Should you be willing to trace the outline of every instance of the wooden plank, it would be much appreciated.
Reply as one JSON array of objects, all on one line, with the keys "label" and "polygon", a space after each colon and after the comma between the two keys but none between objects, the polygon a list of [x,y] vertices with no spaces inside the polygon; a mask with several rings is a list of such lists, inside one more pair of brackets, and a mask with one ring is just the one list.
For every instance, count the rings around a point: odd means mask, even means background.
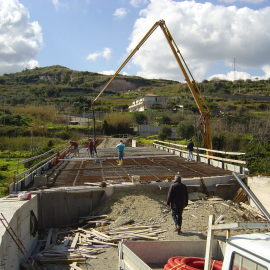
[{"label": "wooden plank", "polygon": [[97,236],[98,236],[104,239],[110,240],[111,238],[111,237],[94,229],[93,228],[90,232],[96,235]]},{"label": "wooden plank", "polygon": [[130,233],[126,233],[126,234],[131,236],[134,237],[138,238],[142,238],[150,240],[158,240],[158,237],[154,237],[140,234]]},{"label": "wooden plank", "polygon": [[93,240],[87,240],[90,242],[94,244],[99,244],[111,246],[116,246],[116,247],[119,245],[112,243],[108,242],[104,242],[96,239],[91,239]]},{"label": "wooden plank", "polygon": [[79,233],[76,233],[74,238],[73,239],[71,246],[69,247],[74,248],[75,248],[79,238]]},{"label": "wooden plank", "polygon": [[70,264],[70,270],[81,270],[83,269],[77,266],[77,262],[73,262],[75,263]]},{"label": "wooden plank", "polygon": [[224,218],[224,215],[221,215],[216,219],[215,224],[219,224]]},{"label": "wooden plank", "polygon": [[86,258],[79,257],[81,258],[76,257],[74,258],[39,258],[38,261],[42,264],[52,264],[57,263],[55,264],[64,263],[70,264],[68,263],[72,262],[85,262],[86,260]]},{"label": "wooden plank", "polygon": [[207,155],[201,154],[200,155],[200,156],[215,160],[230,162],[240,164],[244,164],[245,166],[246,162],[247,161],[237,160],[231,159],[218,157],[214,156]]},{"label": "wooden plank", "polygon": [[81,217],[78,219],[91,220],[99,218],[106,218],[109,216],[107,215],[101,215],[97,216],[89,216]]},{"label": "wooden plank", "polygon": [[207,239],[206,243],[205,258],[204,270],[210,270],[212,255],[212,247],[214,235],[213,234],[212,228],[214,221],[214,216],[212,215],[209,216],[208,227]]}]

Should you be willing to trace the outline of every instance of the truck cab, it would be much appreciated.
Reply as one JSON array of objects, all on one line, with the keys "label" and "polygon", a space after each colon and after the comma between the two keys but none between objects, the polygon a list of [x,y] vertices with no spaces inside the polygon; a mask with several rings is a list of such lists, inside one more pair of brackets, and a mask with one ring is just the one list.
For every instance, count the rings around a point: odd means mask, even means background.
[{"label": "truck cab", "polygon": [[224,255],[223,265],[222,270],[265,270],[270,269],[270,233],[256,233],[254,234],[246,234],[233,236],[228,239]]}]

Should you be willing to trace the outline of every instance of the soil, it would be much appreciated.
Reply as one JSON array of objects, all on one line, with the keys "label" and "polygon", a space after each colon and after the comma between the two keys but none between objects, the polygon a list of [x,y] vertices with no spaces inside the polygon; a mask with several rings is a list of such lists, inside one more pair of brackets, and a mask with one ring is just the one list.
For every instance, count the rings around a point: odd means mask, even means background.
[{"label": "soil", "polygon": [[[189,205],[184,210],[183,215],[182,234],[178,235],[174,230],[174,226],[170,211],[166,206],[166,194],[154,194],[140,191],[136,194],[132,193],[119,193],[111,198],[106,204],[106,207],[99,209],[99,213],[106,214],[113,220],[133,220],[133,224],[150,225],[160,225],[162,229],[168,230],[165,233],[161,234],[164,238],[160,240],[178,240],[201,239],[206,239],[208,219],[210,215],[214,214],[217,219],[222,214],[224,217],[224,223],[247,221],[257,221],[250,212],[239,210],[238,205],[230,201],[225,201],[213,198],[207,200],[189,201]],[[88,261],[89,265],[85,265],[83,269],[92,269],[96,270],[111,269],[117,269],[118,263],[118,248],[109,248],[103,253],[98,255],[98,259]],[[101,228],[106,230],[106,227]],[[225,235],[225,233],[220,234]]]},{"label": "soil", "polygon": [[[184,210],[183,215],[182,234],[178,235],[175,231],[170,209],[167,208],[166,203],[167,194],[161,191],[154,194],[147,191],[140,190],[131,192],[120,192],[112,196],[95,214],[107,214],[109,218],[116,222],[110,225],[96,228],[105,230],[116,225],[120,221],[132,221],[132,225],[160,225],[160,228],[167,231],[160,235],[162,240],[183,240],[206,239],[207,231],[207,227],[209,215],[215,215],[216,219],[222,215],[224,216],[224,223],[251,221],[259,221],[248,211],[246,211],[237,204],[230,201],[225,201],[216,197],[209,198],[204,200],[190,201],[188,205]],[[97,259],[88,260],[86,264],[77,264],[84,270],[90,270],[118,269],[118,248],[110,247],[112,248],[106,248],[104,253],[99,254]],[[58,265],[49,265],[42,268],[47,270],[62,269],[70,269],[70,266]],[[225,232],[220,232],[219,237],[225,237]],[[243,233],[238,231],[232,231],[232,234]]]}]

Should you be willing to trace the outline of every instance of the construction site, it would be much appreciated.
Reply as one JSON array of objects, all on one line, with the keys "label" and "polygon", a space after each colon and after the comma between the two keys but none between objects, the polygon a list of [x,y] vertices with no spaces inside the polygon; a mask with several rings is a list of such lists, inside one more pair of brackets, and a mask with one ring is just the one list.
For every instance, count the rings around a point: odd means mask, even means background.
[{"label": "construction site", "polygon": [[[194,155],[193,161],[186,161],[187,151],[177,148],[165,147],[160,143],[160,150],[156,147],[130,147],[136,143],[130,139],[124,139],[126,150],[123,166],[117,166],[117,155],[115,147],[120,138],[104,138],[97,149],[98,157],[90,158],[86,148],[81,148],[79,157],[75,157],[69,152],[54,166],[35,176],[31,186],[28,190],[32,196],[31,200],[19,201],[16,195],[9,195],[1,200],[1,215],[13,232],[6,231],[1,226],[1,269],[17,269],[21,262],[28,269],[118,269],[118,245],[122,240],[159,241],[206,241],[209,215],[213,215],[219,219],[219,223],[263,222],[267,221],[267,217],[254,207],[250,206],[249,197],[229,170],[224,168],[232,166],[228,163],[220,162],[219,166],[208,165],[209,161],[205,162],[200,154]],[[175,232],[170,210],[166,206],[167,195],[169,187],[173,182],[175,175],[181,175],[183,183],[187,185],[189,196],[189,204],[184,210],[182,232],[180,236]],[[159,264],[150,269],[163,269]],[[241,167],[233,165],[235,170],[241,171]],[[219,232],[219,237],[224,237],[224,233]],[[243,174],[239,174],[241,178],[246,179]],[[240,232],[232,231],[232,235]],[[252,232],[259,231],[254,228]]]},{"label": "construction site", "polygon": [[[73,152],[74,148],[66,144],[55,151],[53,155],[15,177],[15,181],[10,186],[10,195],[0,199],[1,219],[0,270],[21,269],[48,269],[97,270],[108,269],[131,270],[214,269],[255,270],[270,269],[269,244],[270,215],[269,194],[270,181],[268,177],[260,176],[250,176],[243,157],[245,153],[214,150],[212,144],[209,109],[186,64],[164,21],[161,20],[155,23],[92,102],[93,113],[96,101],[130,59],[139,49],[156,28],[161,27],[192,94],[202,120],[202,147],[194,147],[193,151],[186,150],[188,146],[155,139],[152,145],[141,145],[132,137],[122,138],[100,137],[96,155],[91,156],[85,145],[79,145],[78,156]],[[168,193],[175,180],[175,176],[179,176],[182,183],[187,186],[188,204],[183,210],[183,222],[181,230],[176,232],[170,206],[167,202]],[[115,146],[121,141],[125,144],[124,158],[117,151]],[[40,159],[41,154],[28,160]],[[95,141],[95,127],[93,135]]]}]

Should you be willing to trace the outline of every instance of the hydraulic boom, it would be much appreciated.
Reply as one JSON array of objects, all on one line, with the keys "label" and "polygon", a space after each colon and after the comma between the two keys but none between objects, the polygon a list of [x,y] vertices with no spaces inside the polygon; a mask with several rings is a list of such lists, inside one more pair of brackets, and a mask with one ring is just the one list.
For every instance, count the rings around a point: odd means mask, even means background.
[{"label": "hydraulic boom", "polygon": [[160,20],[155,23],[141,40],[131,53],[128,56],[112,77],[101,90],[92,103],[92,107],[96,101],[102,94],[124,67],[144,43],[159,26],[161,28],[170,47],[177,62],[182,72],[186,82],[191,92],[200,113],[202,119],[203,127],[203,141],[205,148],[212,149],[211,129],[209,121],[210,115],[210,111],[203,96],[194,79],[182,55],[166,25],[164,20]]}]

